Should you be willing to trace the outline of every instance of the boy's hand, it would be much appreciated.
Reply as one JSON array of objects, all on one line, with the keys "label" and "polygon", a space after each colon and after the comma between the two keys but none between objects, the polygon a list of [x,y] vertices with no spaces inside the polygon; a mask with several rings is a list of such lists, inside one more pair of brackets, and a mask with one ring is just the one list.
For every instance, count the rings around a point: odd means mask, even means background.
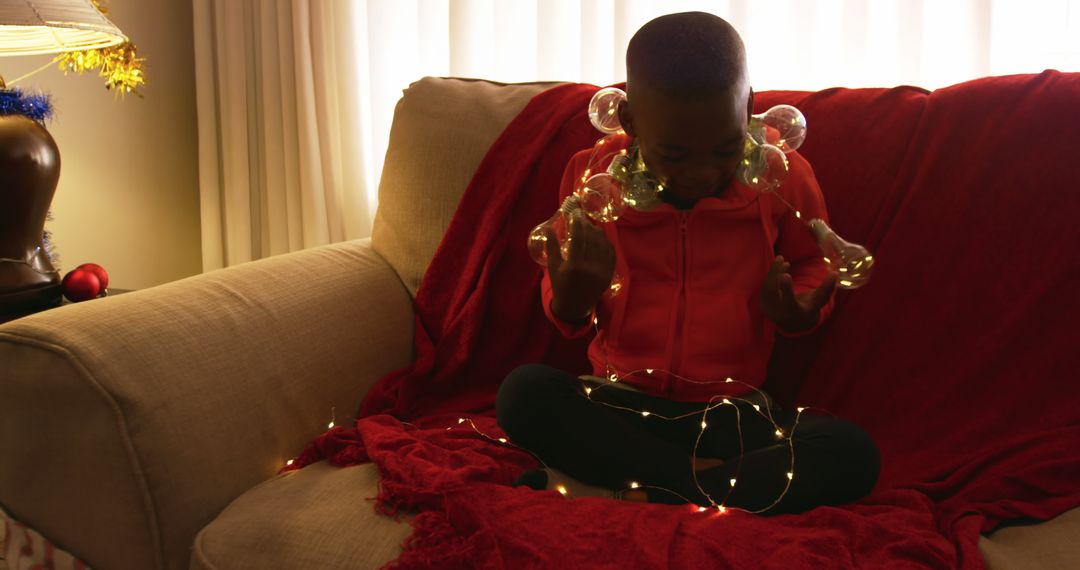
[{"label": "boy's hand", "polygon": [[789,273],[790,265],[782,256],[777,256],[763,283],[761,290],[761,304],[764,314],[786,332],[798,332],[810,329],[818,322],[821,308],[828,302],[837,284],[837,274],[831,271],[819,288],[794,294],[792,278]]},{"label": "boy's hand", "polygon": [[615,253],[614,248],[601,229],[588,222],[579,214],[571,214],[568,221],[568,234],[569,242],[567,258],[563,260],[559,243],[553,230],[549,228],[545,244],[549,273],[553,291],[551,310],[554,315],[567,322],[578,323],[586,319],[601,296],[609,288],[615,267]]}]

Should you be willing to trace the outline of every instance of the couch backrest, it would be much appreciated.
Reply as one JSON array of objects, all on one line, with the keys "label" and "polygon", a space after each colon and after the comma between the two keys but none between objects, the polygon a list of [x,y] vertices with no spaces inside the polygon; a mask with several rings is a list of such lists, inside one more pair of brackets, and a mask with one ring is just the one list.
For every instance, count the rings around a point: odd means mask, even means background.
[{"label": "couch backrest", "polygon": [[379,203],[374,222],[372,245],[395,269],[414,298],[422,277],[437,248],[464,191],[488,149],[507,125],[533,96],[557,83],[542,83],[505,84],[481,80],[425,77],[406,89],[396,108],[379,188]]}]

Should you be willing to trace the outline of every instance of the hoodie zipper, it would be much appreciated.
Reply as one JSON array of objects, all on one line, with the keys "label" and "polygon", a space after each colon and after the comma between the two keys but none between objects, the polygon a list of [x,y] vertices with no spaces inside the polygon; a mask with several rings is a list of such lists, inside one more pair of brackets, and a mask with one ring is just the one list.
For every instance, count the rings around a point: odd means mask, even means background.
[{"label": "hoodie zipper", "polygon": [[679,253],[677,262],[679,295],[677,305],[675,328],[675,336],[672,348],[672,357],[669,369],[672,374],[680,374],[680,366],[682,358],[683,344],[682,334],[684,325],[686,306],[687,241],[688,227],[688,214],[684,211],[679,211],[679,236],[680,242]]}]

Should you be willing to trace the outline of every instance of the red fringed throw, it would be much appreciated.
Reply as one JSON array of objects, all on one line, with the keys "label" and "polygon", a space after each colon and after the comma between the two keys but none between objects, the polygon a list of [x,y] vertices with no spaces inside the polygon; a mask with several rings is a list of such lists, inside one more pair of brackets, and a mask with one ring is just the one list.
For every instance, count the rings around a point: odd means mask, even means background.
[{"label": "red fringed throw", "polygon": [[757,110],[785,102],[804,110],[811,131],[802,151],[816,169],[836,232],[876,253],[877,271],[867,288],[839,294],[832,320],[811,337],[783,340],[777,347],[767,386],[783,403],[823,407],[862,426],[877,439],[884,459],[881,480],[872,495],[855,504],[765,518],[737,511],[699,513],[695,507],[633,504],[601,499],[565,499],[560,494],[507,486],[524,469],[537,466],[532,456],[483,437],[471,428],[502,438],[493,418],[494,393],[505,374],[521,362],[541,362],[586,373],[585,341],[564,342],[542,315],[539,300],[540,271],[524,250],[527,232],[557,208],[558,182],[568,157],[598,139],[584,112],[594,86],[559,86],[534,98],[490,149],[468,189],[416,296],[416,363],[381,380],[367,396],[355,427],[333,429],[308,446],[293,468],[326,458],[341,467],[373,460],[383,474],[377,509],[386,514],[420,511],[397,568],[657,568],[984,567],[975,542],[1002,521],[1023,518],[1045,520],[1080,504],[1080,383],[1072,366],[1080,341],[1075,296],[1080,280],[1074,261],[1080,244],[1080,162],[1074,156],[1080,75],[1047,72],[1039,75],[987,78],[928,93],[912,88],[758,93]]}]

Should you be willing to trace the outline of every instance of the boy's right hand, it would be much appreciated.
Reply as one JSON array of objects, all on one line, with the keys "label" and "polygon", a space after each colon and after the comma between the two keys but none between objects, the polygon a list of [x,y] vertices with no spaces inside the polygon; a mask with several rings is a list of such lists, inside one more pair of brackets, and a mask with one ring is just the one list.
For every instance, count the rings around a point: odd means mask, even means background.
[{"label": "boy's right hand", "polygon": [[582,214],[570,214],[568,222],[568,251],[566,259],[562,257],[560,245],[553,229],[547,228],[545,245],[549,274],[553,292],[551,311],[557,317],[570,323],[579,323],[587,319],[593,308],[610,286],[615,267],[615,253],[614,248],[601,229],[586,221]]}]

